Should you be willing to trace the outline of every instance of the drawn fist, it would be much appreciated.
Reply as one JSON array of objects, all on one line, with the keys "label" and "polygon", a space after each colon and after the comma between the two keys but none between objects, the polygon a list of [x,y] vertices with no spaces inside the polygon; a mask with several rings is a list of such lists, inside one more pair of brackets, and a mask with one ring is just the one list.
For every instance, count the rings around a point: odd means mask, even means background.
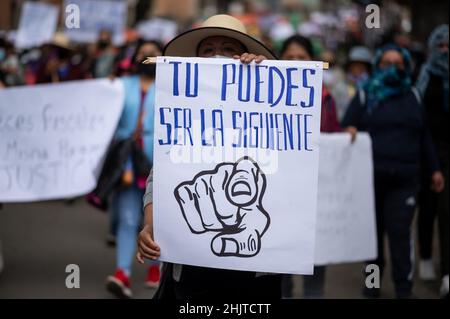
[{"label": "drawn fist", "polygon": [[217,165],[214,170],[200,172],[192,180],[179,184],[174,191],[175,197],[180,206],[184,218],[192,233],[199,234],[211,231],[219,233],[211,241],[211,251],[218,256],[227,256],[248,257],[255,256],[261,249],[261,238],[269,226],[270,218],[262,205],[262,200],[266,186],[266,178],[256,162],[248,157],[243,157],[235,163],[222,163]]}]

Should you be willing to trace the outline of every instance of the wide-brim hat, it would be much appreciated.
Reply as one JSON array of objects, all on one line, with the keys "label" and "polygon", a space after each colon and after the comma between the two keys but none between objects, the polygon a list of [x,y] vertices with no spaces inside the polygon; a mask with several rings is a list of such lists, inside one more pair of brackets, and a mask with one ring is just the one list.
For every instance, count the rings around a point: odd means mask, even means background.
[{"label": "wide-brim hat", "polygon": [[259,41],[248,35],[244,24],[239,20],[231,16],[223,14],[215,15],[203,22],[201,26],[182,33],[170,41],[165,47],[163,51],[163,56],[193,57],[197,57],[197,49],[201,41],[209,37],[220,36],[228,37],[237,40],[245,46],[247,52],[258,55],[263,55],[269,59],[277,59],[274,53]]},{"label": "wide-brim hat", "polygon": [[64,33],[60,32],[56,32],[53,37],[48,43],[49,45],[70,51],[73,50],[70,40]]}]

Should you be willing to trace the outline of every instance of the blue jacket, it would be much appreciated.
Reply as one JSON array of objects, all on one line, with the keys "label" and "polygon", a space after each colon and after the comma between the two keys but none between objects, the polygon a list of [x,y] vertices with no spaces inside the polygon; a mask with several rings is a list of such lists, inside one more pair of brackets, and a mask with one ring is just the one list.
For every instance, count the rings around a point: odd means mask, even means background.
[{"label": "blue jacket", "polygon": [[[132,136],[136,129],[139,115],[141,100],[140,80],[138,76],[131,76],[122,78],[123,81],[125,96],[124,106],[115,135],[115,139],[120,139],[118,140],[126,139]],[[143,131],[144,151],[148,159],[153,163],[153,149],[154,127],[154,113],[155,91],[155,87],[153,84],[149,89],[145,97],[143,121]]]},{"label": "blue jacket", "polygon": [[[418,181],[423,168],[429,175],[439,169],[439,165],[424,110],[413,91],[410,91],[404,94],[387,99],[379,104],[372,112],[368,112],[365,104],[358,94],[354,98],[348,108],[342,123],[342,127],[354,126],[361,131],[366,131],[371,135],[375,174],[400,178],[400,179]],[[424,167],[420,167],[423,162]]]}]

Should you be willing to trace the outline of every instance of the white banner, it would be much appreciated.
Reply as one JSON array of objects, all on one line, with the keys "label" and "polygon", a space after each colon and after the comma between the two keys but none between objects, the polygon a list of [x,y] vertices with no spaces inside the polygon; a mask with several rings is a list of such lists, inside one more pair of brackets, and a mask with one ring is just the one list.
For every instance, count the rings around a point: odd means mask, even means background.
[{"label": "white banner", "polygon": [[339,134],[322,134],[320,142],[319,187],[318,198],[315,264],[321,265],[372,260],[377,257],[377,246],[372,157],[371,141],[368,133],[359,133],[354,143],[350,143],[350,138],[348,134],[343,133]]},{"label": "white banner", "polygon": [[141,37],[147,40],[155,40],[159,41],[163,43],[167,43],[177,35],[178,28],[177,23],[171,20],[160,18],[153,18],[139,23],[136,28],[138,32]]},{"label": "white banner", "polygon": [[178,263],[228,269],[301,274],[311,274],[313,270],[319,152],[320,119],[323,66],[321,62],[265,61],[258,65],[245,65],[233,59],[214,59],[158,57],[156,85],[154,169],[154,236],[161,248],[161,260]]},{"label": "white banner", "polygon": [[22,87],[0,90],[0,202],[18,202],[57,199],[77,196],[88,193],[95,187],[101,164],[120,117],[123,104],[123,86],[120,80],[111,81],[106,79],[78,81],[61,84],[38,85],[31,87]]},{"label": "white banner", "polygon": [[15,41],[15,46],[20,49],[33,47],[42,45],[42,44],[50,42],[56,30],[58,18],[58,13],[59,11],[57,6],[43,3],[30,2],[26,2],[22,8],[19,26]]},{"label": "white banner", "polygon": [[98,39],[99,32],[103,29],[109,30],[112,34],[112,40],[115,45],[122,45],[124,42],[124,32],[126,27],[127,15],[127,2],[122,0],[64,0],[65,8],[69,5],[75,5],[79,8],[80,28],[65,28],[65,33],[69,39],[76,42],[89,43],[95,43]]}]

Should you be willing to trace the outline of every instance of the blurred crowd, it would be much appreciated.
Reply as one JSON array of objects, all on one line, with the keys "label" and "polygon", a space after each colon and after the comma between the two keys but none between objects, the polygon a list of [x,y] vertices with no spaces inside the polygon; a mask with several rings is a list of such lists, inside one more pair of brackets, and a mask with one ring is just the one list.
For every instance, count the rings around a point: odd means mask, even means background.
[{"label": "blurred crowd", "polygon": [[[383,234],[388,234],[397,297],[411,297],[413,264],[411,257],[411,226],[415,210],[419,209],[418,227],[420,260],[419,265],[419,277],[424,280],[441,280],[441,295],[448,295],[448,230],[448,152],[449,120],[448,97],[448,25],[436,26],[427,43],[416,43],[398,30],[375,37],[364,35],[350,12],[340,12],[347,25],[343,29],[335,16],[318,13],[312,14],[310,20],[295,28],[291,26],[295,15],[285,18],[259,19],[259,38],[283,60],[321,60],[330,62],[330,69],[325,72],[322,109],[322,132],[347,131],[356,139],[357,131],[367,131],[371,134],[374,149],[375,187],[379,243],[379,258],[373,262],[384,268]],[[133,37],[121,46],[114,46],[111,33],[107,28],[99,31],[97,43],[81,44],[72,43],[62,32],[56,33],[52,41],[39,47],[20,51],[5,38],[0,38],[0,88],[109,77],[141,76],[141,85],[154,76],[154,69],[144,68],[140,62],[147,56],[161,55],[164,43]],[[322,297],[325,277],[325,267],[316,267],[314,276],[305,281],[305,297]],[[120,226],[117,217],[112,222],[110,243],[114,244],[116,235],[134,239],[141,222],[139,214],[134,216],[132,225]],[[119,269],[126,270],[109,278],[112,285],[129,280],[131,248],[118,257]],[[133,202],[140,212],[143,186],[126,193],[122,192],[115,199],[119,208]],[[440,264],[440,276],[436,271],[432,253],[434,224],[437,217],[439,226]],[[152,287],[158,284],[160,275],[153,263],[147,281]],[[283,280],[283,295],[290,298],[292,288],[288,277]],[[366,297],[377,297],[380,291],[365,291]],[[151,93],[151,80],[149,80],[143,96]],[[134,134],[141,134],[142,126],[129,129]],[[139,104],[141,110],[146,107],[143,99]]]}]

